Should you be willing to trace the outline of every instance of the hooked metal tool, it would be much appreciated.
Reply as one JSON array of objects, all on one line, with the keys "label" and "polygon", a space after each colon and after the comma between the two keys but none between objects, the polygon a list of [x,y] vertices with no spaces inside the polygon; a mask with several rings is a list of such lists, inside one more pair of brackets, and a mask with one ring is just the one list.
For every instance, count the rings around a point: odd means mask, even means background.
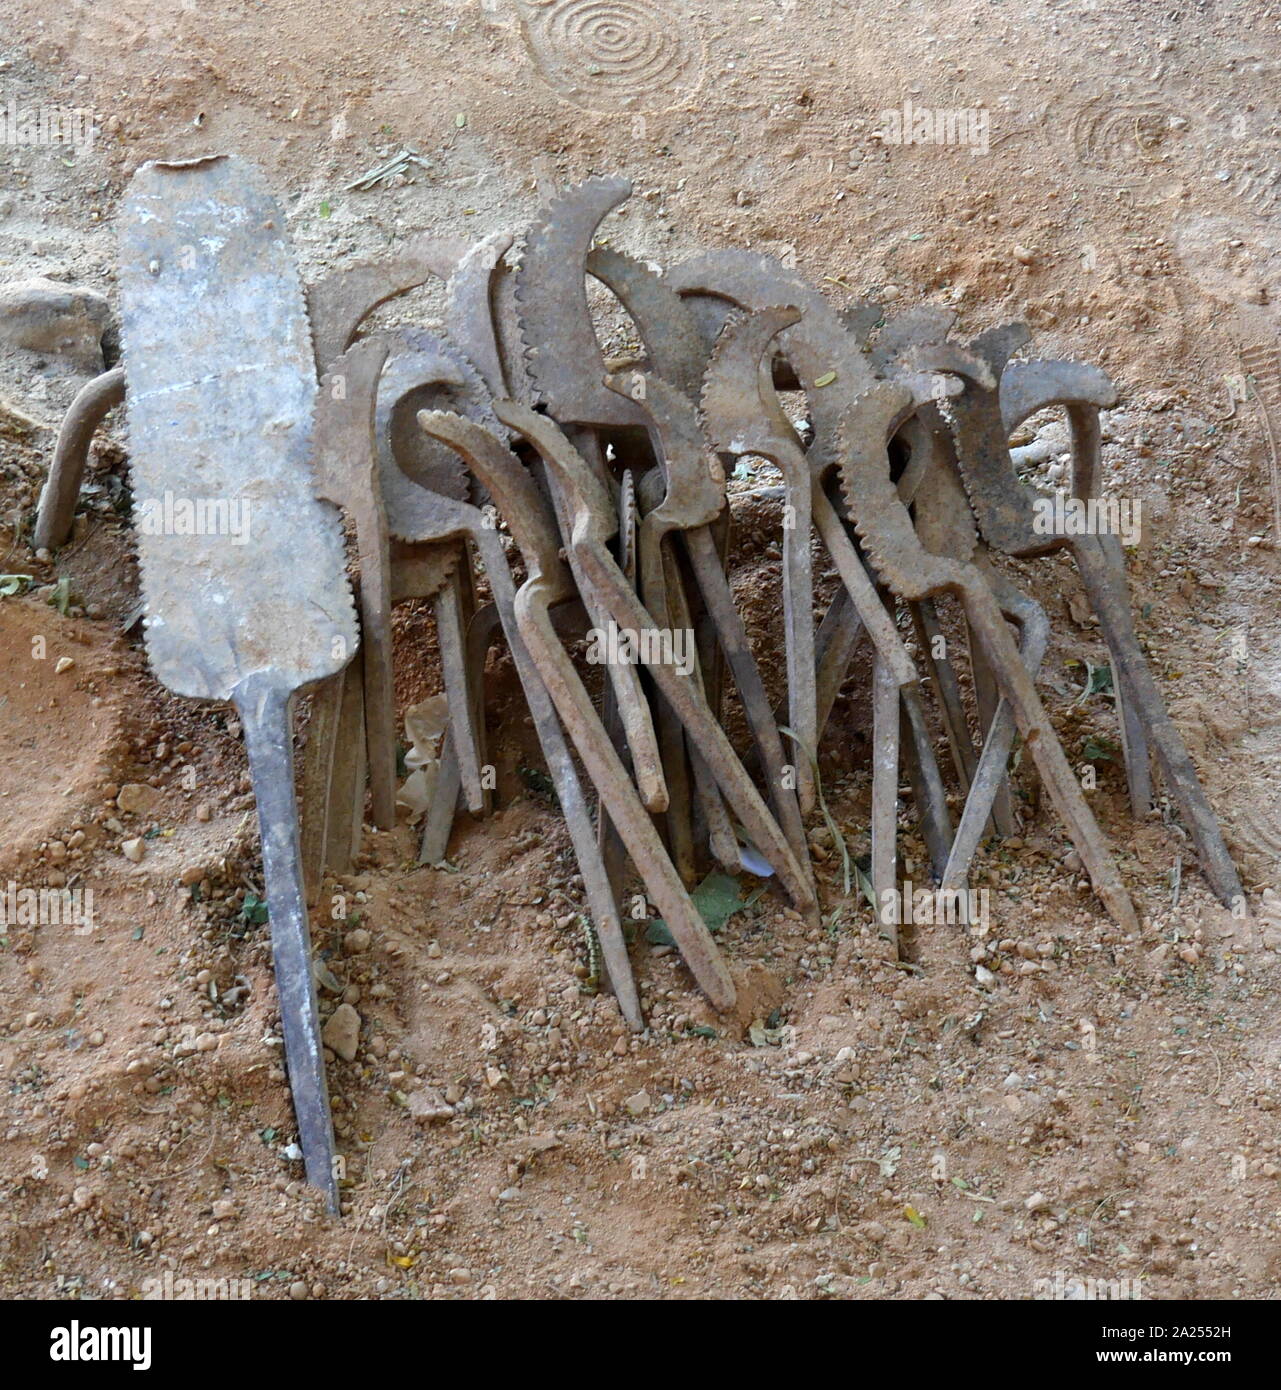
[{"label": "hooked metal tool", "polygon": [[870,558],[884,582],[903,598],[913,599],[942,592],[956,592],[965,606],[967,619],[985,651],[1037,768],[1104,905],[1122,928],[1138,931],[1138,920],[1102,833],[1094,819],[1007,627],[998,602],[973,564],[932,555],[923,548],[891,479],[886,446],[914,403],[910,390],[892,383],[880,383],[853,402],[841,430],[842,448],[841,477],[847,506]]},{"label": "hooked metal tool", "polygon": [[[1140,721],[1198,851],[1203,872],[1219,900],[1229,906],[1245,902],[1239,878],[1187,750],[1167,711],[1136,634],[1117,537],[1047,533],[1034,520],[1034,499],[1018,478],[1009,454],[1006,420],[998,392],[971,380],[969,389],[952,404],[960,470],[982,535],[997,552],[1026,558],[1066,548],[1072,555],[1110,651],[1124,699]],[[1010,408],[1010,419],[1027,407],[1074,403],[1070,417],[1080,465],[1073,487],[1085,487],[1085,497],[1096,495],[1098,468],[1097,410],[1110,398],[1103,381],[1082,392],[1083,374],[1076,364],[1030,363],[1014,374],[1010,387],[1018,404]],[[1027,340],[1024,325],[1008,325],[981,336],[969,347],[1002,382],[1013,352]]]}]

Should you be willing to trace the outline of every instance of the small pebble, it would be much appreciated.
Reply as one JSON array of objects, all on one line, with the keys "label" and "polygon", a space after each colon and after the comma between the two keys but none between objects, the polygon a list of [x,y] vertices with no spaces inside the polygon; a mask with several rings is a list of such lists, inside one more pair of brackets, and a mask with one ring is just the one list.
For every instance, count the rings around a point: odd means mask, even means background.
[{"label": "small pebble", "polygon": [[345,1003],[338,1006],[322,1031],[322,1039],[325,1045],[345,1061],[350,1062],[355,1060],[358,1048],[361,1019],[355,1008]]},{"label": "small pebble", "polygon": [[159,792],[142,782],[122,785],[115,799],[117,807],[123,814],[145,814],[150,812],[159,799]]},{"label": "small pebble", "polygon": [[650,1109],[650,1098],[646,1091],[642,1090],[626,1098],[624,1105],[629,1114],[636,1117],[643,1115]]}]

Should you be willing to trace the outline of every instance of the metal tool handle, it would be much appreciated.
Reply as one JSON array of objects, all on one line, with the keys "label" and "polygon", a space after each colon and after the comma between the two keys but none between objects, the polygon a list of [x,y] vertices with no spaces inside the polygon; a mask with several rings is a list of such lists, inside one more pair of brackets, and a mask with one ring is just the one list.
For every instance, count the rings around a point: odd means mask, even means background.
[{"label": "metal tool handle", "polygon": [[962,594],[967,617],[998,678],[1002,694],[1011,707],[1018,728],[1054,804],[1093,883],[1097,895],[1123,930],[1138,932],[1139,921],[1105,841],[1038,696],[997,601],[976,570]]},{"label": "metal tool handle", "polygon": [[70,534],[89,449],[96,430],[109,411],[123,402],[125,393],[124,368],[117,367],[92,379],[76,394],[61,424],[49,473],[39,501],[32,549],[54,549],[64,544]]},{"label": "metal tool handle", "polygon": [[1226,907],[1244,901],[1244,890],[1185,745],[1169,715],[1139,642],[1126,590],[1114,584],[1115,566],[1102,537],[1085,536],[1074,539],[1073,551],[1089,600],[1098,618],[1116,669],[1115,685],[1123,687],[1143,718],[1147,738],[1156,754],[1162,772],[1182,812],[1201,859],[1201,868],[1217,897]]},{"label": "metal tool handle", "polygon": [[334,1142],[313,975],[294,787],[294,764],[289,692],[264,671],[249,675],[236,686],[231,697],[241,717],[258,814],[275,974],[290,1082],[308,1183],[324,1191],[329,1212],[340,1212],[334,1157]]}]

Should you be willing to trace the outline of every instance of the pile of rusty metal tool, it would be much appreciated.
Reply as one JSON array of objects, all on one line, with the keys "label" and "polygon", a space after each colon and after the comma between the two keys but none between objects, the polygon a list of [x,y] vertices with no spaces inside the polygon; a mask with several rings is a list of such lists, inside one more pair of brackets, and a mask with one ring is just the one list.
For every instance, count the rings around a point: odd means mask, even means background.
[{"label": "pile of rusty metal tool", "polygon": [[[397,763],[391,608],[400,599],[431,600],[449,716],[433,799],[424,816],[422,862],[442,861],[457,809],[488,811],[485,675],[489,647],[502,640],[516,670],[574,851],[607,980],[628,1023],[644,1027],[620,907],[640,884],[703,992],[718,1009],[735,1002],[734,978],[690,891],[709,867],[771,879],[789,906],[814,921],[820,906],[806,829],[827,813],[818,772],[825,728],[843,684],[864,679],[872,702],[869,892],[877,905],[895,900],[903,772],[937,885],[961,890],[982,836],[1016,829],[1008,776],[1016,736],[1106,910],[1127,931],[1138,923],[1112,854],[1036,690],[1050,632],[1046,613],[994,559],[1070,551],[1110,652],[1132,811],[1144,817],[1153,798],[1152,754],[1218,898],[1242,902],[1242,888],[1185,747],[1168,716],[1134,628],[1118,538],[1045,533],[1010,455],[1010,433],[1051,406],[1067,412],[1074,498],[1095,497],[1101,482],[1100,412],[1117,403],[1104,374],[1079,362],[1017,359],[1028,334],[1017,324],[956,341],[950,311],[922,306],[889,318],[870,303],[838,309],[790,267],[746,250],[712,251],[661,271],[596,240],[601,223],[632,191],[626,179],[593,177],[551,200],[523,233],[466,244],[424,237],[302,287],[277,205],[243,161],[217,157],[141,168],[121,211],[122,367],[87,385],[65,420],[38,518],[36,545],[65,541],[93,429],[126,394],[134,497],[250,498],[250,536],[139,534],[148,651],[157,676],[179,694],[235,702],[253,770],[287,1057],[309,1180],[338,1200],[306,918],[325,872],[348,869],[366,817],[383,830],[396,824]],[[727,478],[744,459],[778,470],[784,651],[754,650],[732,586]],[[435,277],[446,286],[443,325],[390,330],[366,325],[374,308]],[[605,361],[592,307],[602,293],[627,312],[640,346],[630,360]],[[311,690],[298,817],[292,756],[292,693]],[[587,633],[608,636],[599,701],[572,646]],[[958,599],[966,660],[949,658],[939,598]],[[816,624],[815,585],[835,571],[836,596]],[[734,699],[751,743],[735,748],[724,728]],[[773,704],[763,664],[786,668],[785,700]],[[898,947],[893,910],[879,917]]]}]

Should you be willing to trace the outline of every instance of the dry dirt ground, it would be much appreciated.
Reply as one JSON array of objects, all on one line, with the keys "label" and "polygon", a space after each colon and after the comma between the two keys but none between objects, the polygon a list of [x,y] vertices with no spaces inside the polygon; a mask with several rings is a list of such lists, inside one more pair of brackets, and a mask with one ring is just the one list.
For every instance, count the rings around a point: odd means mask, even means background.
[{"label": "dry dirt ground", "polygon": [[[1094,802],[1143,911],[1141,936],[1119,934],[1077,881],[1061,829],[1021,770],[1023,835],[984,850],[976,880],[991,889],[991,932],[918,928],[899,969],[859,903],[841,898],[837,857],[815,821],[826,925],[810,933],[768,894],[725,929],[743,1000],[733,1019],[711,1014],[674,956],[641,940],[633,949],[651,1028],[630,1037],[609,997],[581,993],[574,868],[559,817],[517,773],[535,757],[505,656],[490,671],[503,809],[455,835],[451,872],[416,868],[412,829],[366,835],[366,857],[315,924],[327,1013],[343,995],[363,1019],[357,1061],[331,1065],[348,1214],[325,1221],[301,1179],[281,1058],[244,754],[230,712],[169,698],[122,624],[138,599],[122,505],[126,437],[119,418],[99,441],[73,544],[38,564],[26,529],[74,377],[60,361],[10,351],[0,362],[3,572],[32,575],[30,590],[0,600],[0,881],[93,889],[95,929],[11,924],[0,941],[0,1289],[7,1297],[127,1298],[176,1280],[221,1279],[256,1298],[1039,1298],[1073,1278],[1138,1281],[1144,1297],[1275,1298],[1281,1279],[1281,1139],[1277,1126],[1279,920],[1267,911],[1281,847],[1281,668],[1273,454],[1281,413],[1275,342],[1281,264],[1278,5],[1217,0],[913,3],[441,0],[436,3],[8,0],[0,26],[0,91],[7,102],[91,106],[101,127],[93,149],[0,148],[0,283],[40,274],[114,293],[113,213],[130,172],[146,158],[228,149],[257,160],[280,195],[307,276],[416,233],[518,232],[545,190],[594,172],[625,172],[637,193],[607,229],[616,243],[664,264],[716,243],[790,256],[834,298],[954,304],[966,333],[1026,316],[1041,355],[1090,359],[1112,374],[1124,403],[1106,417],[1107,487],[1144,503],[1144,533],[1128,564],[1141,634],[1241,865],[1257,921],[1242,931],[1210,897],[1169,808],[1135,826],[1116,764],[1104,758]],[[1070,752],[1117,735],[1111,700],[1081,696],[1087,663],[1107,660],[1070,565],[1049,560],[1016,568],[1055,620],[1043,689]],[[856,665],[822,753],[830,802],[856,854],[867,849],[867,668]],[[746,492],[738,498],[737,584],[759,650],[777,668],[778,519]],[[887,144],[882,112],[904,105],[989,112],[987,147]],[[430,615],[411,606],[397,619],[403,701],[435,689]],[[396,184],[359,194],[346,185],[406,144],[422,157]],[[429,319],[439,306],[423,292],[397,310]],[[130,813],[113,799],[126,783],[150,787]],[[119,845],[143,834],[148,852],[136,865]],[[921,857],[905,814],[905,857]]]}]

